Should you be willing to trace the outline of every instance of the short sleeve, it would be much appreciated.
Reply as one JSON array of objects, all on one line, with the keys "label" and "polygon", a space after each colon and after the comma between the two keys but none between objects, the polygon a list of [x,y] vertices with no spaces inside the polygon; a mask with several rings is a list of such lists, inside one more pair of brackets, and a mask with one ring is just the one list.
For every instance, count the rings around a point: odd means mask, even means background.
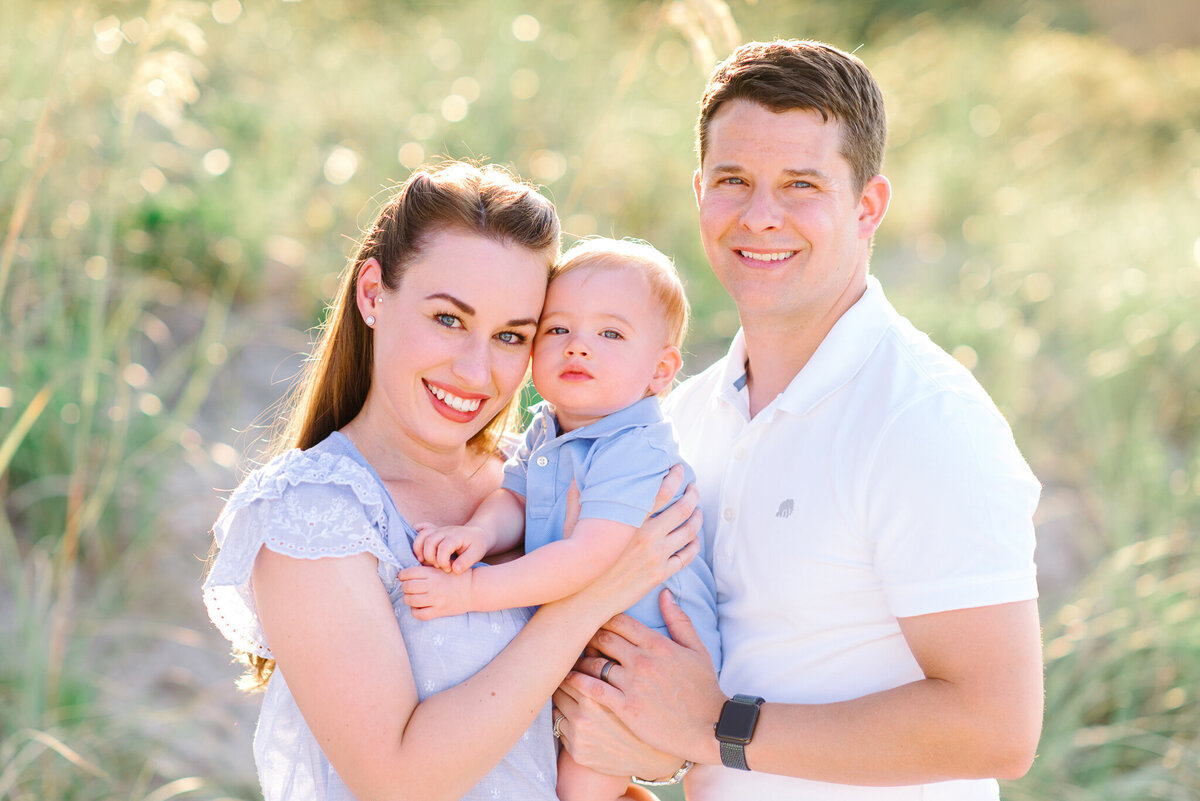
[{"label": "short sleeve", "polygon": [[637,429],[598,443],[592,454],[580,491],[580,519],[597,518],[639,527],[654,509],[654,501],[663,479],[673,464],[681,461],[677,454],[673,455],[644,435],[645,429]]},{"label": "short sleeve", "polygon": [[863,485],[867,515],[866,528],[873,541],[876,570],[894,616],[905,617],[1037,598],[1033,517],[1041,487],[1018,450],[1008,424],[992,404],[952,393],[939,393],[920,400],[901,412],[883,434]]},{"label": "short sleeve", "polygon": [[261,547],[296,558],[314,559],[370,553],[393,575],[400,565],[386,545],[387,518],[382,491],[377,481],[360,465],[346,456],[323,452],[290,451],[249,476],[232,495],[212,529],[219,551],[203,587],[203,598],[212,622],[236,648],[272,659],[257,613],[250,574]]}]

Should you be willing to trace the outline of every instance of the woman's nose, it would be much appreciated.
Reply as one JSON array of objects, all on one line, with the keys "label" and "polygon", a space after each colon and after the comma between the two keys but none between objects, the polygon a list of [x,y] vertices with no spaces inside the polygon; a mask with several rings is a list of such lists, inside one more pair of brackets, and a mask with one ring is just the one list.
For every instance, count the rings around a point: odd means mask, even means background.
[{"label": "woman's nose", "polygon": [[458,378],[463,381],[465,388],[480,388],[486,384],[490,370],[490,356],[487,342],[478,343],[473,341],[464,344],[463,350],[458,354],[453,363],[453,371]]}]

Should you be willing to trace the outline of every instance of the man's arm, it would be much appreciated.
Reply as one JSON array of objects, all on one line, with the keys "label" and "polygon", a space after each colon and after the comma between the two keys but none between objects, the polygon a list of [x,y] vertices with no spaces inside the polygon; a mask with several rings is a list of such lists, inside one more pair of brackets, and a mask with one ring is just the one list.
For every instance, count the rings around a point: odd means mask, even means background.
[{"label": "man's arm", "polygon": [[[1024,774],[1032,762],[1040,733],[1043,702],[1040,628],[1035,600],[901,618],[901,629],[926,679],[849,701],[815,705],[764,703],[752,742],[746,747],[746,760],[753,770],[835,783],[888,786],[967,778],[1014,778]],[[687,618],[665,594],[662,609],[677,643],[660,636],[622,615],[615,618],[593,638],[593,645],[619,662],[605,685],[590,675],[572,673],[565,685],[612,709],[624,725],[651,746],[701,763],[720,764],[719,747],[712,730],[726,696],[720,691],[712,665],[696,656],[704,651]],[[604,659],[588,659],[584,669],[596,674]]]}]

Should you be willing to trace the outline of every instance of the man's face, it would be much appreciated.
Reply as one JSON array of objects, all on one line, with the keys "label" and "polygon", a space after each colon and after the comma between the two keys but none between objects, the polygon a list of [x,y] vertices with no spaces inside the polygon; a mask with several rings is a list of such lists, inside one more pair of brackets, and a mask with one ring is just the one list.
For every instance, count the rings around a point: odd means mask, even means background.
[{"label": "man's face", "polygon": [[889,194],[886,180],[876,175],[861,192],[856,192],[850,165],[839,152],[842,132],[840,121],[825,121],[817,111],[797,110],[776,113],[752,101],[736,100],[724,104],[710,122],[706,159],[694,177],[703,245],[715,274],[736,303],[743,325],[831,325],[864,291],[869,242],[885,211]]}]

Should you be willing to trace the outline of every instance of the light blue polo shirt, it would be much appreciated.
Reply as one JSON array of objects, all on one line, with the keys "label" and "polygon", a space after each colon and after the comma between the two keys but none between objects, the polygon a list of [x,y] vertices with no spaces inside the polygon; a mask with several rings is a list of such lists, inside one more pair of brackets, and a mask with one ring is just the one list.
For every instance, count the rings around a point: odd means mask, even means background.
[{"label": "light blue polo shirt", "polygon": [[[680,456],[673,428],[664,417],[657,397],[647,397],[596,422],[561,435],[551,404],[543,402],[532,408],[534,417],[516,454],[505,465],[503,487],[526,498],[525,553],[562,538],[568,491],[573,479],[580,490],[580,519],[603,519],[638,527],[653,510],[655,498],[664,476],[674,464],[684,464],[686,484],[696,481],[693,472]],[[670,589],[707,647],[718,670],[721,664],[720,641],[716,624],[715,586],[710,559],[701,537],[701,554],[688,565],[626,612],[649,627],[669,635],[657,603],[662,586]]]}]

